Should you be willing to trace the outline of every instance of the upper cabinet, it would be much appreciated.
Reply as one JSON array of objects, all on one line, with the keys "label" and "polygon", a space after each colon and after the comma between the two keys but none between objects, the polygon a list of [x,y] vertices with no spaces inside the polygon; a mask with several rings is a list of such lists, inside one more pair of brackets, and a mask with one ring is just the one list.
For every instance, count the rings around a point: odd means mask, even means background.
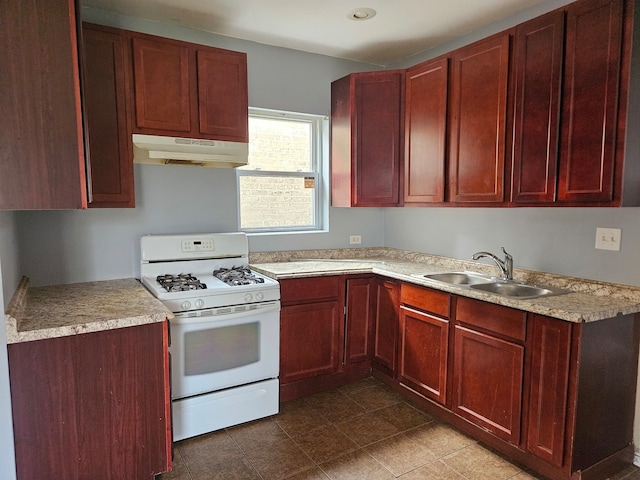
[{"label": "upper cabinet", "polygon": [[44,2],[3,2],[0,11],[1,18],[0,39],[3,46],[0,56],[0,84],[2,88],[0,99],[1,122],[0,135],[0,209],[7,210],[38,209],[78,209],[87,207],[87,188],[79,71],[75,0],[51,0]]},{"label": "upper cabinet", "polygon": [[400,190],[400,164],[402,157],[404,85],[404,71],[395,70],[352,74],[333,82],[331,86],[331,160],[332,164],[331,183],[331,205],[337,207],[359,206],[364,207],[396,206],[401,203]]},{"label": "upper cabinet", "polygon": [[248,142],[248,103],[246,54],[131,32],[132,41],[135,122],[132,132],[139,133],[244,142]]},{"label": "upper cabinet", "polygon": [[418,204],[444,201],[445,179],[448,74],[448,57],[422,63],[407,70],[406,77],[404,169],[404,204]]},{"label": "upper cabinet", "polygon": [[564,11],[556,11],[517,26],[515,36],[515,56],[514,75],[515,79],[513,161],[512,182],[512,201],[517,203],[553,201],[555,199],[557,162],[559,147],[560,106],[562,79],[562,66],[564,42]]},{"label": "upper cabinet", "polygon": [[481,41],[453,52],[451,58],[451,74],[449,104],[449,156],[448,161],[449,201],[471,203],[502,202],[504,197],[504,179],[507,102],[510,36],[508,32]]},{"label": "upper cabinet", "polygon": [[624,17],[624,5],[634,3],[621,0],[591,0],[572,4],[567,8],[567,25],[565,67],[565,79],[563,91],[560,165],[558,187],[558,201],[612,202],[620,204],[620,182],[616,185],[615,178],[621,179],[625,135],[623,129],[618,129],[625,124],[626,114],[628,70],[625,74],[624,87],[621,82],[623,67],[621,63]]},{"label": "upper cabinet", "polygon": [[629,65],[630,58],[632,7],[622,0],[583,0],[569,5],[566,9],[552,12],[517,27],[515,43],[515,91],[512,194],[511,199],[514,204],[540,204],[618,206],[622,204],[622,187]]},{"label": "upper cabinet", "polygon": [[[357,168],[363,157],[358,155],[357,146],[363,143],[361,131],[333,115],[332,157],[334,206],[501,206],[640,206],[640,193],[634,155],[625,156],[634,8],[634,2],[623,0],[578,0],[566,6],[406,70],[403,137],[404,145],[402,176],[395,185],[400,191],[401,202],[382,200],[385,192],[394,192],[393,176],[389,170],[396,168],[375,142],[366,143],[371,149],[365,160],[382,157],[386,171],[373,161],[374,168]],[[331,106],[352,113],[358,104],[341,104],[339,98],[345,98],[348,83],[343,79],[333,83]],[[380,201],[361,202],[357,186],[379,191]],[[396,132],[386,124],[390,117],[378,115],[377,125],[388,138]],[[354,74],[348,78],[385,73],[385,71]],[[361,118],[358,112],[350,117],[355,123]],[[349,165],[345,151],[351,153]],[[353,200],[349,203],[348,186]]]},{"label": "upper cabinet", "polygon": [[126,38],[122,30],[89,24],[83,24],[83,53],[84,97],[88,137],[91,178],[91,201],[88,207],[134,207],[135,202],[132,148],[127,101],[128,79],[126,43]]}]

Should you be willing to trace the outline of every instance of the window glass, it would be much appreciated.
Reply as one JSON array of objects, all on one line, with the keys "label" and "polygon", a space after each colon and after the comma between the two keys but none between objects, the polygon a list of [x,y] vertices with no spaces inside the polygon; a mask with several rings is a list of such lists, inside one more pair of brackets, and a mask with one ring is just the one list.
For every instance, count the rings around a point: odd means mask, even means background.
[{"label": "window glass", "polygon": [[325,206],[322,191],[322,174],[323,156],[326,149],[324,143],[327,125],[326,119],[321,116],[251,108],[249,115],[249,164],[236,169],[238,184],[240,230],[252,232],[317,230],[322,228]]}]

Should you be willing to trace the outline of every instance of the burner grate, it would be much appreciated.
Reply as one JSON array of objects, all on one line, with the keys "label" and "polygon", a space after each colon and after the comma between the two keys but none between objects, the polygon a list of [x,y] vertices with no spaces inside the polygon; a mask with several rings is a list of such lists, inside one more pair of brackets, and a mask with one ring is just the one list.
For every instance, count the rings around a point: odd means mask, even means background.
[{"label": "burner grate", "polygon": [[199,280],[191,274],[180,274],[176,275],[168,274],[163,275],[159,275],[155,278],[163,288],[168,292],[174,292],[203,289],[207,289],[207,285]]},{"label": "burner grate", "polygon": [[255,275],[248,267],[244,266],[239,267],[225,268],[221,268],[213,271],[213,276],[232,286],[236,286],[258,284],[264,283],[264,279]]}]

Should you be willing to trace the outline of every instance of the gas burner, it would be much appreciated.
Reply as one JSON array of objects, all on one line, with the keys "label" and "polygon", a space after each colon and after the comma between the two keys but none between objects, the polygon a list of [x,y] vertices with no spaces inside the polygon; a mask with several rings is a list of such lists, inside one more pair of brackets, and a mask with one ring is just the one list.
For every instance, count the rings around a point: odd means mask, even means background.
[{"label": "gas burner", "polygon": [[258,284],[264,283],[264,279],[256,276],[248,267],[244,266],[239,267],[225,268],[221,268],[213,271],[213,276],[221,280],[230,286],[234,286]]},{"label": "gas burner", "polygon": [[169,292],[174,292],[203,289],[207,289],[207,285],[199,280],[194,276],[190,274],[180,274],[178,275],[167,274],[163,275],[159,275],[155,278],[165,290]]}]

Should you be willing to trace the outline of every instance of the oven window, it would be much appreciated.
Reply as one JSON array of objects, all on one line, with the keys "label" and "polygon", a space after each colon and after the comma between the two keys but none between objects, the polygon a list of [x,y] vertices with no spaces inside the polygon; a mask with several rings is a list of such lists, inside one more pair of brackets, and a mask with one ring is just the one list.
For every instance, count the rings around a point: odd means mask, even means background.
[{"label": "oven window", "polygon": [[185,375],[197,375],[218,372],[258,362],[260,358],[260,322],[188,332],[184,336],[185,366]]}]

